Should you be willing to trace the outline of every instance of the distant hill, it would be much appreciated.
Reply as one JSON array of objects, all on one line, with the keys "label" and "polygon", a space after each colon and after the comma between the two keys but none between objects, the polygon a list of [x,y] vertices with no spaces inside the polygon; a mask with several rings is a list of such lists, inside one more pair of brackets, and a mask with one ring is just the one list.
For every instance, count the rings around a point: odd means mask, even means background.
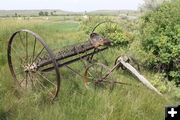
[{"label": "distant hill", "polygon": [[[0,17],[13,16],[38,16],[40,11],[47,12],[48,12],[49,16],[52,12],[55,15],[83,15],[84,13],[85,12],[74,12],[59,10],[55,10],[45,9],[43,10],[0,10]],[[95,11],[91,11],[86,13],[88,15],[92,15],[107,16],[116,16],[120,14],[122,14],[133,15],[138,13],[137,11],[129,10],[97,10]]]},{"label": "distant hill", "polygon": [[131,15],[139,13],[137,12],[139,11],[131,10],[98,10],[94,11],[88,12],[89,15],[115,15],[126,14]]},{"label": "distant hill", "polygon": [[53,12],[53,14],[58,15],[71,15],[78,14],[78,13],[66,11],[60,10],[53,10],[46,9],[42,10],[0,10],[0,16],[14,16],[16,14],[22,16],[38,16],[40,11],[47,12],[48,12],[50,16],[51,12]]}]

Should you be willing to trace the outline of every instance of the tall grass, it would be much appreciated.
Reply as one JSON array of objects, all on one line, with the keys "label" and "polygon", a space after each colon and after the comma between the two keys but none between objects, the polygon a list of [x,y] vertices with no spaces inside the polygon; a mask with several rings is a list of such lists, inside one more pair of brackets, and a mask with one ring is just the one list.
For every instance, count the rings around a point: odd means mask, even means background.
[{"label": "tall grass", "polygon": [[[43,99],[38,96],[34,97],[28,96],[24,96],[17,98],[13,80],[11,76],[8,68],[6,56],[7,42],[8,39],[12,33],[20,29],[29,29],[39,34],[45,39],[48,44],[52,49],[56,48],[60,48],[63,46],[87,40],[88,39],[84,32],[79,30],[79,23],[69,22],[53,22],[33,20],[28,21],[24,20],[1,20],[0,23],[0,36],[1,34],[0,43],[0,119],[3,120],[71,120],[137,120],[141,119],[146,120],[158,120],[163,119],[164,115],[164,106],[168,104],[175,104],[178,102],[173,99],[165,96],[160,96],[155,93],[147,88],[136,80],[131,74],[126,71],[115,71],[114,75],[117,81],[121,81],[133,84],[129,86],[127,85],[117,85],[112,92],[104,89],[92,89],[88,90],[84,87],[83,83],[82,78],[77,76],[63,68],[64,69],[60,69],[62,77],[61,91],[56,101],[52,103]],[[107,51],[103,53],[110,63],[110,67],[112,67],[113,63],[117,56],[121,55],[128,49],[124,48],[114,48]],[[154,74],[149,72],[143,69],[142,72],[146,77],[152,81],[155,79]],[[76,63],[72,65],[83,73],[84,71],[82,70],[81,63]]]}]

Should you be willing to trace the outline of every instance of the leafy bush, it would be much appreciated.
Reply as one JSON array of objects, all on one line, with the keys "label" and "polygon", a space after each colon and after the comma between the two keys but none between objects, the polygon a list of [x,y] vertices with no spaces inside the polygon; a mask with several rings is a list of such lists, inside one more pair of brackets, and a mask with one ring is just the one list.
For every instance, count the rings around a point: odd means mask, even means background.
[{"label": "leafy bush", "polygon": [[180,12],[179,14],[180,8],[180,1],[178,0],[174,2],[167,2],[163,4],[160,8],[155,11],[154,11],[147,13],[143,18],[142,16],[141,31],[140,30],[141,35],[142,43],[146,52],[151,52],[154,56],[149,59],[147,63],[150,66],[162,72],[165,72],[169,80],[172,80],[176,82],[180,82],[180,31]]},{"label": "leafy bush", "polygon": [[[122,46],[126,46],[133,41],[134,37],[132,33],[131,33],[129,29],[133,29],[129,26],[133,26],[131,24],[126,21],[118,19],[118,20],[113,21],[114,22],[116,23],[106,22],[98,26],[94,32],[101,34],[102,36],[111,40],[112,40],[111,46],[117,46],[121,45]],[[111,19],[103,17],[90,17],[89,19],[83,22],[82,28],[85,32],[86,34],[90,34],[95,26],[100,23],[106,21],[111,21]]]}]

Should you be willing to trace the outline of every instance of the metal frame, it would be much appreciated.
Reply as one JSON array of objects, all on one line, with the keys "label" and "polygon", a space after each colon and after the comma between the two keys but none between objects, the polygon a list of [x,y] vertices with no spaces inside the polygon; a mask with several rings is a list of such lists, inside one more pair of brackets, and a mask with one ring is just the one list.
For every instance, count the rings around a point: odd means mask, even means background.
[{"label": "metal frame", "polygon": [[[60,73],[58,68],[65,67],[69,69],[74,73],[82,77],[84,77],[84,81],[85,85],[87,82],[87,78],[86,78],[88,70],[92,67],[96,65],[102,66],[107,72],[103,75],[101,79],[94,79],[94,81],[99,82],[106,82],[114,84],[114,83],[123,84],[127,84],[125,83],[114,81],[110,81],[106,80],[111,74],[119,65],[119,63],[118,63],[111,69],[107,69],[107,67],[103,67],[106,65],[98,64],[94,64],[93,60],[93,56],[96,54],[108,49],[109,46],[111,42],[111,40],[107,39],[104,38],[97,33],[94,33],[97,27],[104,23],[110,22],[111,23],[115,23],[117,22],[107,21],[103,21],[95,26],[91,32],[89,40],[83,43],[70,46],[61,50],[58,50],[58,54],[54,54],[52,50],[48,47],[45,41],[37,34],[29,30],[21,30],[14,33],[13,34],[9,39],[7,52],[8,60],[9,67],[12,75],[19,87],[22,87],[21,84],[17,78],[17,74],[14,69],[18,65],[13,65],[12,61],[12,55],[11,55],[13,50],[16,51],[13,47],[12,43],[16,43],[16,41],[15,37],[20,36],[19,38],[22,42],[24,40],[25,44],[21,43],[24,45],[26,53],[25,58],[18,57],[20,58],[18,59],[25,59],[20,61],[22,62],[23,61],[27,62],[27,63],[23,63],[26,65],[21,65],[24,66],[19,68],[24,69],[23,72],[25,73],[26,87],[27,89],[28,75],[28,74],[35,73],[41,74],[37,72],[38,71],[39,71],[43,74],[40,75],[42,79],[46,80],[50,83],[50,80],[44,77],[44,73],[51,72],[49,71],[55,70],[57,84],[55,85],[56,89],[54,93],[51,93],[52,98],[54,99],[58,94],[60,90],[61,81],[60,77]],[[84,59],[85,60],[89,62],[91,64],[89,66],[85,66],[85,71],[84,75],[82,75],[68,65],[78,61],[82,61],[82,63]],[[28,35],[34,36],[34,42],[33,44],[34,46],[32,55],[29,55],[27,51],[28,49]],[[36,45],[38,41],[43,47],[39,53],[35,57],[34,53]],[[39,58],[41,60],[37,61],[38,58],[45,50],[46,54],[44,54],[44,58]],[[21,33],[26,33],[24,39],[21,38]],[[51,64],[52,65],[48,67],[41,70],[40,69],[46,66],[50,65]],[[60,62],[63,60],[66,60],[67,58],[71,59],[64,62]],[[29,59],[32,59],[30,64],[27,64]],[[36,78],[32,77],[31,81]],[[46,87],[42,85],[44,88]],[[48,56],[50,57],[45,57]]]}]

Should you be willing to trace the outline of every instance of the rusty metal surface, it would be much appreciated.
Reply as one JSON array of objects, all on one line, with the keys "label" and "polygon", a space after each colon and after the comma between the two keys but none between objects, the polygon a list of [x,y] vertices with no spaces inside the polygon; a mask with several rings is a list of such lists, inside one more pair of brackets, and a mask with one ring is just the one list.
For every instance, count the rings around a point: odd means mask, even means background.
[{"label": "rusty metal surface", "polygon": [[[92,52],[86,55],[81,56],[71,60],[64,63],[58,64],[58,67],[62,67],[66,65],[68,65],[75,62],[80,60],[84,58],[97,53],[105,50],[106,49],[108,48],[106,47],[104,48],[97,50],[99,51]],[[54,69],[54,67],[50,67],[48,68],[47,68],[43,70],[42,71],[42,72],[46,72],[50,71]],[[40,67],[42,66],[37,66]],[[40,65],[42,65],[41,63]]]},{"label": "rusty metal surface", "polygon": [[[81,54],[93,49],[97,48],[101,46],[106,47],[111,43],[111,40],[107,39],[104,39],[101,37],[96,33],[92,33],[90,36],[90,40],[85,42],[69,46],[63,47],[65,48],[58,50],[60,51],[56,50],[57,51],[55,59],[58,61],[61,60],[74,56]],[[38,67],[41,67],[47,65],[51,63],[51,59],[48,59],[46,57],[42,58],[43,60],[38,63],[37,62]],[[101,51],[100,49],[100,51],[89,54],[89,56],[97,53]]]},{"label": "rusty metal surface", "polygon": [[[53,99],[57,96],[60,89],[60,81],[61,83],[60,75],[56,60],[55,61],[55,56],[51,49],[50,49],[42,38],[37,34],[29,30],[21,30],[14,33],[13,34],[10,38],[8,44],[7,54],[10,71],[17,85],[25,90],[26,90],[31,87],[31,88],[35,87],[35,83],[40,85],[41,87],[45,87],[48,95],[51,95],[51,99]],[[45,78],[43,74],[39,73],[41,72],[37,70],[37,67],[35,62],[39,55],[43,49],[48,54],[54,69],[55,74],[55,86],[54,84],[50,91],[49,89],[45,84],[43,85],[44,82],[40,82],[40,78],[41,80],[42,81],[47,81],[53,84],[49,79]],[[28,51],[28,47],[30,42],[32,42],[34,43],[34,47],[38,43],[42,46],[42,50],[35,56],[35,47],[34,48],[30,56],[30,52]],[[23,46],[25,54],[24,56],[18,54],[22,46]],[[37,77],[35,81],[35,75],[39,77],[39,81],[37,83]],[[25,37],[23,40],[21,35],[24,33]],[[19,41],[22,41],[18,44],[16,44],[16,41],[19,39]],[[12,63],[16,60],[18,64]],[[12,56],[16,56],[17,57],[12,57]],[[27,44],[22,44],[25,43]],[[15,58],[17,59],[12,59]],[[18,68],[18,72],[17,70]],[[52,89],[53,87],[53,91]]]}]

